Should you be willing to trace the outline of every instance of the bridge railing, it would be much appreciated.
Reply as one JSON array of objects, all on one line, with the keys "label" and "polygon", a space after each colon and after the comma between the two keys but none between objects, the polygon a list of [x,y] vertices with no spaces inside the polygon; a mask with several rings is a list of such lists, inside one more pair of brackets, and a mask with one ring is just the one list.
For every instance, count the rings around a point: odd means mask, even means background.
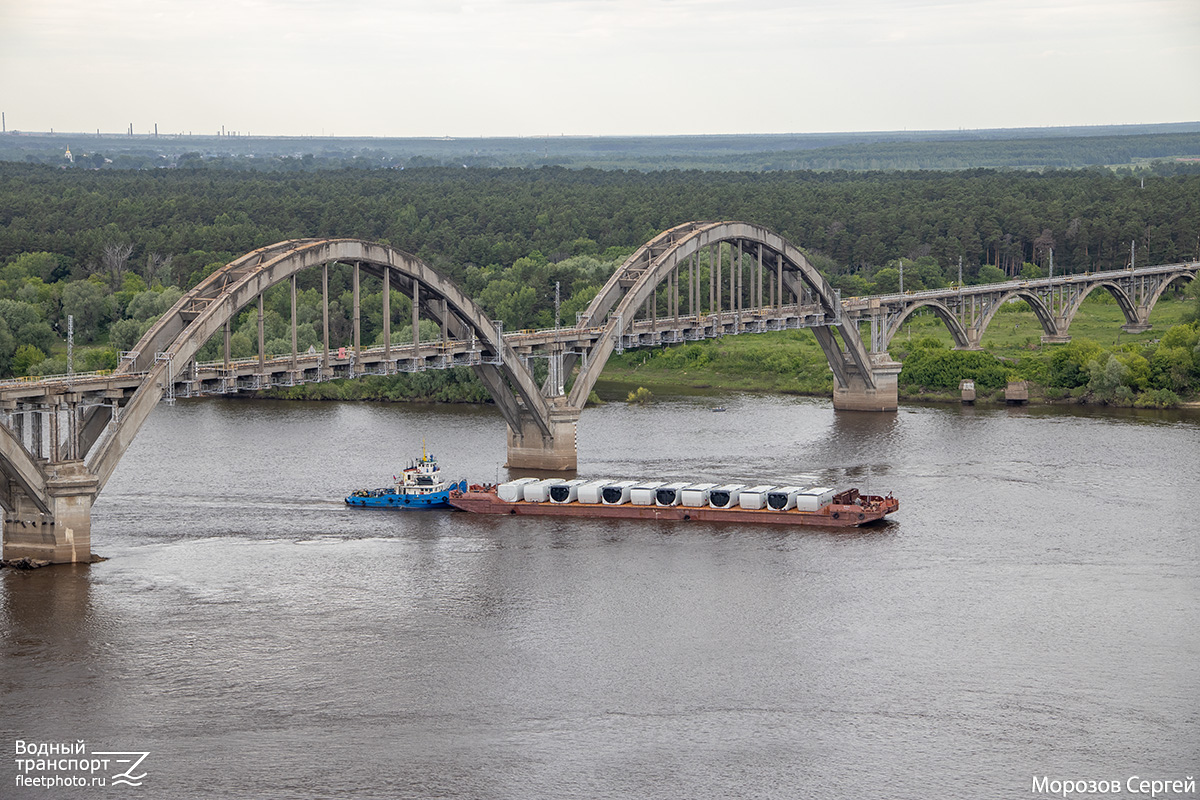
[{"label": "bridge railing", "polygon": [[[68,386],[76,382],[83,382],[110,377],[115,373],[112,369],[49,375],[23,376],[0,380],[0,388],[6,387],[23,386],[34,384],[60,384]],[[145,373],[127,373],[122,375],[139,375]]]}]

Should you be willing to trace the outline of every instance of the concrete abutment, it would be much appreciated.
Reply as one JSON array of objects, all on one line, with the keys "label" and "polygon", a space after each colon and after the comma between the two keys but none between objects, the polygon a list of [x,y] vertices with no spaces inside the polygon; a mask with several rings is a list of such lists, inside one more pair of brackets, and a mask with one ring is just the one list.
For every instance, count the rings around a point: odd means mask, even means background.
[{"label": "concrete abutment", "polygon": [[574,472],[577,468],[577,424],[581,411],[565,405],[564,398],[555,398],[556,402],[551,406],[549,422],[550,436],[546,434],[528,411],[522,410],[520,414],[520,431],[508,426],[506,467],[512,469],[525,469],[562,472],[567,471]]},{"label": "concrete abutment", "polygon": [[881,358],[873,356],[872,373],[874,387],[870,387],[859,371],[851,364],[847,363],[847,386],[839,386],[835,380],[833,398],[833,407],[838,410],[886,412],[898,410],[898,378],[901,368],[901,364],[888,360],[886,354]]},{"label": "concrete abutment", "polygon": [[13,493],[13,509],[5,511],[3,527],[3,559],[10,560],[26,557],[58,563],[91,562],[90,530],[92,505],[98,492],[99,481],[81,461],[55,463],[49,466],[51,476],[46,482],[48,511],[42,511],[30,498],[19,492]]}]

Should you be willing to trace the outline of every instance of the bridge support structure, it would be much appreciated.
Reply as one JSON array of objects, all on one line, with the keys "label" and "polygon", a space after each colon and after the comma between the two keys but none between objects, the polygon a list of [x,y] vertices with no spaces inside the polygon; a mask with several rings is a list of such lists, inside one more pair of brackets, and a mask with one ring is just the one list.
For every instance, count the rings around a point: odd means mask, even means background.
[{"label": "bridge support structure", "polygon": [[888,353],[870,353],[869,380],[852,360],[847,359],[844,367],[843,378],[834,382],[833,405],[836,410],[883,412],[898,411],[898,377],[902,365],[891,360]]},{"label": "bridge support structure", "polygon": [[506,468],[546,471],[575,471],[577,467],[577,424],[581,411],[566,404],[566,397],[548,398],[549,407],[548,432],[543,428],[530,412],[521,409],[517,430],[510,422],[508,426]]},{"label": "bridge support structure", "polygon": [[44,483],[44,497],[36,498],[10,485],[8,495],[11,501],[5,511],[3,529],[3,555],[5,559],[32,558],[58,563],[91,562],[91,508],[99,489],[99,480],[81,460],[44,465],[49,474]]}]

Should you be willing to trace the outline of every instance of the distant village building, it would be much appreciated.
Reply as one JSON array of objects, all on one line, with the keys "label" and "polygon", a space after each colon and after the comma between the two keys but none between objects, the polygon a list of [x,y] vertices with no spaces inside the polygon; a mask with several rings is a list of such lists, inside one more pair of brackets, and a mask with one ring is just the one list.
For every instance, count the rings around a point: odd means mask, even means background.
[{"label": "distant village building", "polygon": [[74,162],[74,157],[69,148],[69,146],[66,150],[64,158],[73,164]]}]

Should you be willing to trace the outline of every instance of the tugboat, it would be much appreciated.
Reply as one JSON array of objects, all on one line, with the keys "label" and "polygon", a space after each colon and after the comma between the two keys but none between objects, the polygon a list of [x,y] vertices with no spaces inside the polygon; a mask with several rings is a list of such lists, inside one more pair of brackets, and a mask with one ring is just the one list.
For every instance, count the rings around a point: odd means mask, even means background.
[{"label": "tugboat", "polygon": [[394,485],[376,489],[361,489],[355,491],[345,498],[345,504],[353,506],[417,510],[422,509],[440,509],[451,508],[448,500],[450,491],[455,490],[462,492],[466,490],[466,482],[448,483],[442,478],[440,469],[433,455],[427,453],[424,448],[420,459],[412,462],[399,476],[393,476]]}]

